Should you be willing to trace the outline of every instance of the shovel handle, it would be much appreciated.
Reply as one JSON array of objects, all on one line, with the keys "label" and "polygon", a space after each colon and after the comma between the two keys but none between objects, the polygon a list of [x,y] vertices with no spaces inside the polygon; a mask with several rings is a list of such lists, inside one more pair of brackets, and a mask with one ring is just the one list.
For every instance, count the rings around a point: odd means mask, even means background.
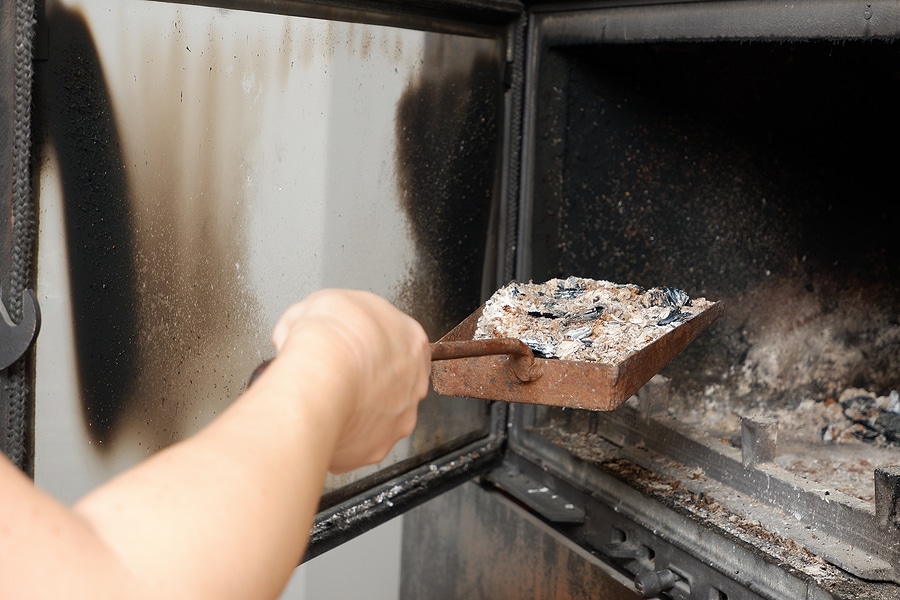
[{"label": "shovel handle", "polygon": [[535,363],[535,359],[532,349],[520,339],[512,338],[489,338],[471,340],[436,342],[432,343],[432,361],[498,355],[509,355],[508,367],[520,381],[525,382],[536,380],[542,375],[541,367]]},{"label": "shovel handle", "polygon": [[431,361],[505,354],[524,357],[533,356],[532,349],[519,339],[513,338],[491,338],[489,339],[479,339],[456,341],[435,342],[431,344],[432,352]]},{"label": "shovel handle", "polygon": [[[509,368],[521,382],[526,382],[538,379],[542,373],[540,367],[535,364],[535,358],[533,352],[529,346],[517,338],[492,338],[484,339],[457,341],[435,342],[431,344],[431,361],[499,355],[509,355]],[[268,359],[259,364],[252,373],[248,381],[248,388],[266,368],[272,359]]]}]

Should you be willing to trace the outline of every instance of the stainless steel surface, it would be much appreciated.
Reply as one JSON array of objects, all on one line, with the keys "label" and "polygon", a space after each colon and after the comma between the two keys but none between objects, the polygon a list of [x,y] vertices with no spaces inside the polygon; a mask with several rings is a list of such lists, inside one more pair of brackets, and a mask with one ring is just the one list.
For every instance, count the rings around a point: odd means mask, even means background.
[{"label": "stainless steel surface", "polygon": [[[500,132],[504,118],[501,77],[505,42],[502,26],[450,27],[461,34],[403,28],[407,20],[391,12],[377,25],[280,14],[272,2],[262,11],[142,1],[47,1],[48,60],[36,63],[37,177],[41,210],[37,284],[45,321],[36,356],[35,478],[67,502],[141,458],[199,429],[241,392],[253,367],[272,352],[268,332],[283,309],[318,288],[359,287],[386,296],[420,320],[435,339],[481,303],[484,261],[493,243],[488,225],[498,179]],[[422,404],[417,432],[397,445],[381,464],[328,478],[328,494],[374,477],[390,477],[432,455],[489,435],[490,421],[482,402],[432,396]],[[435,223],[457,242],[449,249],[428,233]],[[444,174],[439,181],[420,168],[424,160]],[[305,2],[285,2],[282,6],[297,12]]]}]

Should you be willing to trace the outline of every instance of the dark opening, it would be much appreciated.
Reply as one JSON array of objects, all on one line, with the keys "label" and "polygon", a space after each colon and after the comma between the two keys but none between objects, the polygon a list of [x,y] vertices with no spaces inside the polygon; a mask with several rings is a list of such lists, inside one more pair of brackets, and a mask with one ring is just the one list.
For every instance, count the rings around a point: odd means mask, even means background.
[{"label": "dark opening", "polygon": [[671,377],[675,395],[791,405],[810,397],[822,402],[852,385],[883,395],[900,386],[900,249],[894,238],[898,225],[896,140],[900,138],[900,46],[882,42],[850,42],[606,44],[551,48],[541,60],[537,110],[533,268],[534,280],[574,275],[648,286],[665,285],[726,303],[725,315],[662,373]]}]

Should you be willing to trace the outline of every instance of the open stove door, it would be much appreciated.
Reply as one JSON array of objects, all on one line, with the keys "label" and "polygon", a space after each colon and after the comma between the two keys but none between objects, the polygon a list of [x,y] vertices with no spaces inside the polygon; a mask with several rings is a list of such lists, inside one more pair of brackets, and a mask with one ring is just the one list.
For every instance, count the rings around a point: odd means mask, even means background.
[{"label": "open stove door", "polygon": [[[38,486],[69,502],[124,468],[198,429],[241,392],[255,366],[272,355],[268,334],[283,309],[320,287],[364,288],[382,294],[421,321],[434,341],[473,311],[511,272],[506,197],[516,197],[506,176],[513,153],[508,136],[517,113],[509,92],[523,7],[513,0],[393,2],[238,1],[173,3],[141,0],[50,0],[38,4],[32,146],[35,188],[31,199],[41,207],[35,285],[44,323],[35,347],[26,429],[34,435],[19,446]],[[307,558],[313,557],[486,470],[499,460],[505,439],[505,409],[480,400],[432,396],[422,403],[417,430],[377,466],[329,478]],[[4,61],[2,99],[15,99]],[[4,60],[12,51],[4,31]],[[3,279],[3,301],[8,301],[9,284]],[[4,126],[12,119],[2,103]]]}]

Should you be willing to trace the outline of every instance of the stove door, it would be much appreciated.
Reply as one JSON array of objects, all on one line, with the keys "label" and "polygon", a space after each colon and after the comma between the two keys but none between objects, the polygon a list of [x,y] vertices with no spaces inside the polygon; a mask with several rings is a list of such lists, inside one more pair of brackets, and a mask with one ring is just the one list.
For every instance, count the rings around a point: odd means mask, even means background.
[{"label": "stove door", "polygon": [[[268,337],[276,318],[293,302],[322,287],[363,288],[382,294],[421,321],[435,340],[473,311],[503,276],[504,238],[496,232],[505,184],[508,58],[512,26],[521,11],[517,2],[424,2],[411,9],[371,2],[217,2],[181,4],[140,0],[47,1],[41,21],[50,33],[37,50],[35,98],[37,189],[41,207],[37,283],[45,323],[35,351],[34,476],[39,485],[68,502],[127,466],[197,430],[239,394],[257,363],[272,355]],[[421,406],[418,429],[378,465],[329,479],[309,555],[314,555],[485,469],[500,453],[502,420],[485,401],[431,396]]]}]

